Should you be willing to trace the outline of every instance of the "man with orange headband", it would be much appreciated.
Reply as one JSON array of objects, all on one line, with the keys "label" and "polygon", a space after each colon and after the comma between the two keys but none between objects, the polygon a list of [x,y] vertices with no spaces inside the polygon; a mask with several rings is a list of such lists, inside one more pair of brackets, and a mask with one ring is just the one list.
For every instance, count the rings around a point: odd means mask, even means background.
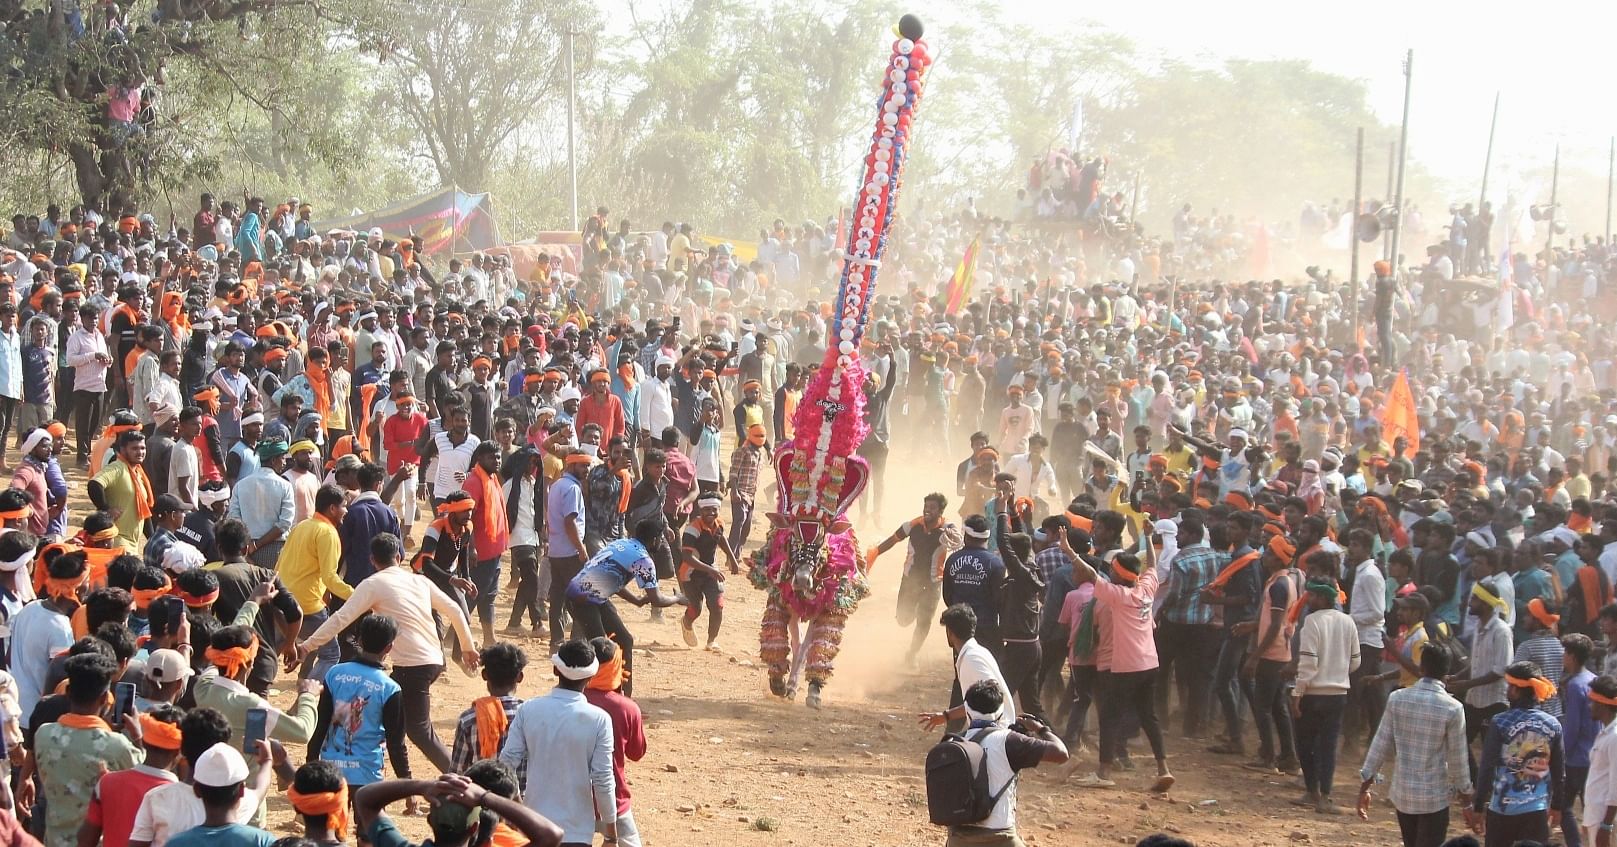
[{"label": "man with orange headband", "polygon": [[[1531,662],[1541,668],[1562,668],[1564,663],[1564,652],[1560,637],[1560,605],[1551,598],[1535,598],[1528,603],[1525,624],[1526,638],[1515,644],[1512,662]],[[1539,705],[1540,709],[1559,720],[1563,714],[1563,706],[1560,696],[1556,694],[1543,700]]]},{"label": "man with orange headband", "polygon": [[621,847],[639,847],[642,843],[639,830],[632,814],[632,797],[626,774],[626,762],[642,760],[647,746],[641,709],[629,696],[629,675],[624,657],[633,648],[604,637],[594,637],[589,642],[596,654],[599,670],[586,684],[584,694],[586,701],[607,713],[613,726],[613,752],[612,761],[615,787],[617,844]]},{"label": "man with orange headband", "polygon": [[1542,703],[1555,695],[1556,687],[1533,662],[1514,662],[1505,669],[1504,680],[1507,686],[1508,709],[1491,718],[1484,740],[1472,807],[1475,812],[1486,812],[1485,847],[1510,847],[1524,841],[1549,842],[1549,812],[1563,808],[1559,798],[1564,774],[1563,732],[1559,722],[1540,708]]},{"label": "man with orange headband", "polygon": [[623,404],[611,390],[612,382],[611,374],[604,369],[597,369],[589,374],[589,389],[581,400],[573,422],[575,431],[581,432],[586,425],[593,423],[601,426],[603,443],[610,443],[612,439],[627,435],[627,426]]},{"label": "man with orange headband", "polygon": [[102,774],[129,769],[141,758],[137,743],[141,736],[137,717],[117,715],[129,737],[112,728],[102,717],[118,665],[114,660],[95,652],[72,656],[66,663],[68,711],[55,722],[36,728],[33,747],[46,801],[44,843],[49,847],[77,847],[80,825],[85,821],[90,799]]}]

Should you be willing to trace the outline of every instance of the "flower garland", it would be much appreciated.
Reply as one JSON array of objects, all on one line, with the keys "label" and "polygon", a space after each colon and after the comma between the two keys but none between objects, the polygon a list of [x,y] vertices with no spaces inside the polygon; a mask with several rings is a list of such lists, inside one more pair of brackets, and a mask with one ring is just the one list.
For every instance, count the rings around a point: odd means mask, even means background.
[{"label": "flower garland", "polygon": [[864,422],[864,366],[857,354],[869,316],[870,302],[895,211],[914,110],[922,97],[926,69],[931,64],[920,20],[907,14],[899,22],[889,61],[885,65],[872,138],[855,204],[853,226],[842,267],[825,361],[805,390],[794,421],[796,428],[793,446],[797,457],[786,469],[794,478],[782,481],[792,507],[837,513],[836,503],[844,502],[845,462],[854,455],[870,429]]}]

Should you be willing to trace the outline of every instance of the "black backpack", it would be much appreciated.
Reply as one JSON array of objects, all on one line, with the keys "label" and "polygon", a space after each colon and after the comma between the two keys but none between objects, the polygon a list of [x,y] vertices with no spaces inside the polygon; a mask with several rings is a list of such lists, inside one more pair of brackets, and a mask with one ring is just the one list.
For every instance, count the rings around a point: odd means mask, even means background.
[{"label": "black backpack", "polygon": [[970,736],[949,733],[927,753],[925,768],[925,782],[930,823],[943,826],[969,825],[979,823],[990,816],[999,800],[1016,780],[1015,774],[997,793],[990,790],[986,752],[979,740],[998,728],[986,728]]}]

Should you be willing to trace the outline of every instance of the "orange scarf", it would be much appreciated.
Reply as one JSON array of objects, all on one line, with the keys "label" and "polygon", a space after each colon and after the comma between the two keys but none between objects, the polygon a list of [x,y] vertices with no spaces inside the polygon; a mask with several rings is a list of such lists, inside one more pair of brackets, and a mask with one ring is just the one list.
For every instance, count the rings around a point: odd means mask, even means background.
[{"label": "orange scarf", "polygon": [[621,487],[617,510],[619,514],[626,514],[632,489],[632,478],[629,469],[623,469],[617,472]]},{"label": "orange scarf", "polygon": [[474,700],[473,706],[480,754],[480,758],[489,758],[498,754],[501,741],[509,727],[509,720],[506,714],[500,697],[489,695]]},{"label": "orange scarf", "polygon": [[1223,589],[1234,576],[1248,566],[1261,558],[1261,551],[1251,551],[1236,559],[1222,569],[1207,586],[1215,593],[1221,593]]},{"label": "orange scarf", "polygon": [[58,718],[58,723],[73,729],[82,729],[99,730],[111,733],[112,729],[104,719],[97,715],[85,715],[73,713],[67,713]]},{"label": "orange scarf", "polygon": [[144,520],[152,517],[155,499],[151,483],[142,465],[126,465],[129,469],[133,492],[135,512],[140,519]]},{"label": "orange scarf", "polygon": [[[288,799],[293,807],[300,815],[313,816],[327,816],[327,828],[340,841],[345,838],[349,825],[349,789],[345,783],[338,791],[325,792],[301,793],[294,787],[287,791]],[[483,757],[488,758],[490,754]]]},{"label": "orange scarf", "polygon": [[498,820],[495,825],[491,840],[492,847],[524,847],[530,843],[527,838],[502,820]]},{"label": "orange scarf", "polygon": [[1581,534],[1588,533],[1592,528],[1592,517],[1574,512],[1567,517],[1566,526],[1570,529]]},{"label": "orange scarf", "polygon": [[1578,622],[1580,626],[1592,625],[1598,618],[1600,610],[1612,601],[1612,591],[1610,587],[1602,584],[1602,573],[1597,567],[1585,565],[1577,571],[1577,581],[1582,593],[1584,621]]},{"label": "orange scarf", "polygon": [[614,655],[613,659],[607,662],[601,663],[595,676],[586,684],[586,688],[603,691],[616,691],[629,674],[624,667],[624,660],[621,648]]},{"label": "orange scarf", "polygon": [[259,648],[259,643],[255,633],[251,644],[245,647],[235,647],[224,649],[210,647],[205,650],[205,657],[220,669],[227,678],[234,678],[242,668],[252,665],[256,658]]},{"label": "orange scarf", "polygon": [[[365,421],[369,421],[371,416],[379,384],[371,384],[360,387],[360,394],[361,412]],[[370,426],[355,426],[355,435],[361,452],[370,453]]]},{"label": "orange scarf", "polygon": [[331,393],[329,378],[329,372],[326,366],[311,361],[306,364],[305,376],[314,399],[314,407],[319,416],[319,425],[323,433],[326,428],[326,419],[330,411]]}]

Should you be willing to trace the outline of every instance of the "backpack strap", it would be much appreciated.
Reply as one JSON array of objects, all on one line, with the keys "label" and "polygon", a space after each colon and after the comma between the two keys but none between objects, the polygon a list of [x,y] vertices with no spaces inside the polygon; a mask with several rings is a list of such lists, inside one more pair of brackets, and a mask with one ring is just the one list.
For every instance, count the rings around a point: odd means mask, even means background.
[{"label": "backpack strap", "polygon": [[[1010,729],[1003,727],[984,727],[975,734],[966,738],[983,749],[983,757],[982,766],[986,768],[987,760],[987,753],[986,748],[982,746],[982,739],[996,732],[1010,732]],[[995,807],[1008,790],[1019,779],[1019,773],[1013,769],[1012,776],[1000,790],[990,795],[990,808]]]}]

